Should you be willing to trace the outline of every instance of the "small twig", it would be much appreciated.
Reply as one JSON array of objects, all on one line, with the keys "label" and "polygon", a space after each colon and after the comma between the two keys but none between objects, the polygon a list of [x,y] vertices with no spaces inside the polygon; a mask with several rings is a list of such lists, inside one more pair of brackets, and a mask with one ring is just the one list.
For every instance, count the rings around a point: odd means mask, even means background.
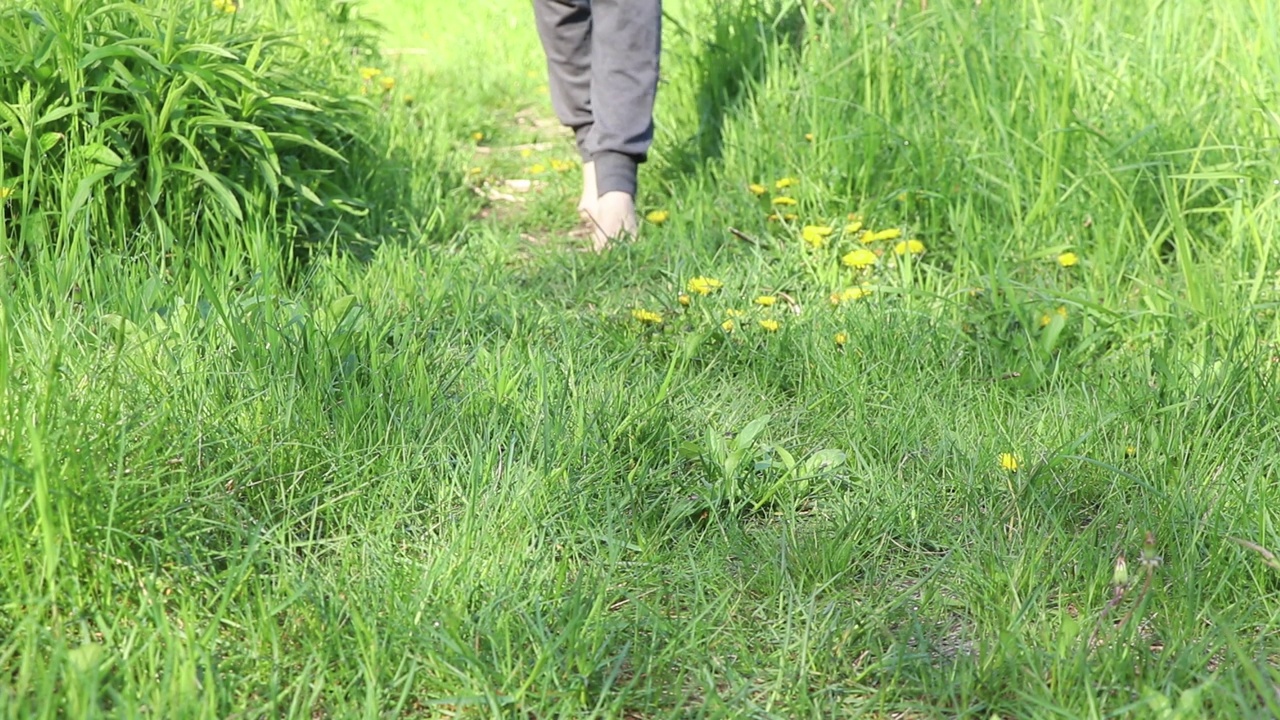
[{"label": "small twig", "polygon": [[1262,557],[1264,564],[1276,570],[1280,570],[1280,561],[1274,553],[1263,547],[1249,541],[1234,537],[1229,537],[1230,540],[1248,549],[1255,551]]},{"label": "small twig", "polygon": [[763,246],[760,242],[756,240],[749,235],[733,227],[729,227],[727,232],[742,240],[758,247]]}]

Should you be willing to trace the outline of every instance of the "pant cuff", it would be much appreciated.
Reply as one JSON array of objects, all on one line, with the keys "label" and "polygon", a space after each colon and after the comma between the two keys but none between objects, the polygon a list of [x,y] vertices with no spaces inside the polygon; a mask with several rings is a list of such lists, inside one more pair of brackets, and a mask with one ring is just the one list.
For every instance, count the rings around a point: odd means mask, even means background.
[{"label": "pant cuff", "polygon": [[592,161],[591,153],[587,150],[587,139],[593,125],[589,123],[588,124],[574,128],[576,147],[581,159],[584,163]]},{"label": "pant cuff", "polygon": [[596,177],[598,194],[602,196],[607,192],[618,191],[625,192],[634,198],[637,192],[638,184],[638,162],[630,156],[614,152],[599,152],[594,156]]}]

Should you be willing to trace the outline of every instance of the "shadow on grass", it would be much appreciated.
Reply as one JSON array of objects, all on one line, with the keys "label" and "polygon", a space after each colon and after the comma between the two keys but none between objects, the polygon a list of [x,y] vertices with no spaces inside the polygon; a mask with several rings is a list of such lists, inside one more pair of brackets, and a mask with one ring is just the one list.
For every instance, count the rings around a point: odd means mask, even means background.
[{"label": "shadow on grass", "polygon": [[667,17],[667,22],[693,45],[691,64],[696,86],[695,95],[698,123],[696,132],[670,151],[667,159],[671,173],[679,175],[692,174],[711,160],[720,159],[723,149],[723,131],[726,118],[746,107],[767,76],[770,54],[779,48],[799,48],[806,24],[801,4],[784,0],[741,0],[717,9],[710,27],[702,32],[692,31],[673,18]]}]

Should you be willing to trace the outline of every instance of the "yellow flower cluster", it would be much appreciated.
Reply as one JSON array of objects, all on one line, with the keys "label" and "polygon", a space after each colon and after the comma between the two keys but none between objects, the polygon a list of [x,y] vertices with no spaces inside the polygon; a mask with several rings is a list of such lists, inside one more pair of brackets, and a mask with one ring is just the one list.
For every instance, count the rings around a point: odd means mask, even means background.
[{"label": "yellow flower cluster", "polygon": [[664,210],[653,210],[646,214],[646,220],[655,225],[660,225],[664,223],[668,220],[670,215],[668,211]]},{"label": "yellow flower cluster", "polygon": [[687,287],[688,292],[705,296],[723,287],[723,283],[715,278],[698,276],[688,280]]},{"label": "yellow flower cluster", "polygon": [[1014,454],[1006,452],[999,455],[999,465],[1005,470],[1012,473],[1016,473],[1019,468],[1019,458]]},{"label": "yellow flower cluster", "polygon": [[814,248],[821,248],[826,244],[827,238],[833,234],[834,230],[829,226],[822,226],[810,225],[804,227],[802,231],[802,238],[808,245]]},{"label": "yellow flower cluster", "polygon": [[841,259],[842,264],[855,269],[861,269],[872,266],[876,263],[877,259],[875,252],[865,248],[857,248],[843,256]]},{"label": "yellow flower cluster", "polygon": [[216,11],[229,14],[237,12],[240,6],[238,0],[212,0],[212,6]]},{"label": "yellow flower cluster", "polygon": [[663,322],[663,318],[659,313],[640,308],[632,310],[632,317],[643,324],[659,324]]}]

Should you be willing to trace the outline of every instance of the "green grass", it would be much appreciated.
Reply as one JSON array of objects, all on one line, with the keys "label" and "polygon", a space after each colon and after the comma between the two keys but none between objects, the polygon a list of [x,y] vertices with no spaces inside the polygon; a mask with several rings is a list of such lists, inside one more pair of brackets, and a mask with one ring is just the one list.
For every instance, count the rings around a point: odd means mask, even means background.
[{"label": "green grass", "polygon": [[[191,66],[93,65],[84,53],[126,38],[94,34],[75,2],[0,0],[0,87],[18,119],[0,132],[0,300],[0,717],[869,717],[1265,717],[1280,714],[1280,400],[1277,396],[1280,208],[1280,11],[1270,3],[929,2],[826,3],[669,1],[655,152],[642,171],[641,209],[671,212],[633,243],[596,257],[568,237],[577,187],[570,136],[552,124],[528,2],[251,2],[232,25],[203,4],[125,3],[112,20],[138,37],[216,42],[233,56],[193,51],[218,86],[165,129],[114,133],[98,121],[137,110],[145,125],[149,95],[109,93],[120,72],[149,72],[158,94]],[[242,142],[230,153],[189,118],[216,106],[223,117],[332,143],[341,155]],[[242,115],[246,96],[289,86],[329,109]],[[149,158],[116,186],[97,155],[93,144]],[[235,82],[255,36],[271,37],[277,65]],[[320,205],[270,184],[272,151],[282,171],[324,189]],[[196,162],[183,134],[215,178],[179,170],[158,203],[145,192],[156,172]],[[850,215],[903,237],[865,244],[845,229]],[[518,203],[480,197],[513,177],[537,183]],[[92,102],[36,125],[79,82]],[[43,50],[29,7],[72,40]],[[859,246],[881,252],[872,268],[855,272],[839,259]],[[776,196],[795,197],[795,220],[768,221]],[[696,276],[716,277],[724,287],[679,301]],[[390,93],[361,83],[361,66],[397,80]],[[822,248],[801,240],[805,225],[833,227]],[[832,305],[829,295],[864,285],[869,295]],[[895,255],[905,239],[920,239],[923,255]],[[660,313],[661,324],[640,324],[633,309]]]}]

